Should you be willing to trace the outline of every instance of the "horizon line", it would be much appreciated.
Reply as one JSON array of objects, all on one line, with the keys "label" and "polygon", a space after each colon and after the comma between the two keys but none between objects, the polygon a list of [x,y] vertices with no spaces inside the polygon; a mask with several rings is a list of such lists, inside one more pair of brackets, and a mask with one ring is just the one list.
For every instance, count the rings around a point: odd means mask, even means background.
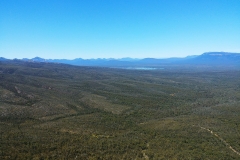
[{"label": "horizon line", "polygon": [[96,60],[100,59],[105,60],[103,59],[109,60],[113,60],[130,59],[136,60],[149,59],[163,59],[180,58],[184,58],[194,56],[198,56],[208,53],[223,53],[227,54],[225,53],[232,54],[240,54],[240,51],[239,53],[237,52],[232,52],[216,51],[210,51],[197,55],[189,55],[181,57],[170,57],[160,58],[152,57],[136,58],[130,57],[114,58],[110,57],[108,58],[104,57],[106,58],[82,58],[80,57],[71,59],[63,58],[43,58],[39,56],[36,56],[32,58],[10,58],[0,57],[1,58],[3,58],[9,60],[25,60],[23,59],[31,60],[35,58],[39,58],[45,60],[74,60],[78,59],[87,60]]}]

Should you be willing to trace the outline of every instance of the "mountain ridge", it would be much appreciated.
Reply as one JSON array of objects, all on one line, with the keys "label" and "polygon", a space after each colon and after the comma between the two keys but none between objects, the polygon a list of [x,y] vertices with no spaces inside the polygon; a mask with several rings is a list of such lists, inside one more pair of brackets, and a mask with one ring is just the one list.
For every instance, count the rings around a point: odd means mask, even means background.
[{"label": "mountain ridge", "polygon": [[[12,59],[14,60],[29,62],[34,62],[55,63],[60,63],[73,65],[82,66],[105,66],[109,67],[128,66],[145,66],[160,65],[165,64],[163,65],[178,64],[189,64],[194,65],[192,64],[201,65],[239,65],[240,63],[240,53],[222,52],[206,52],[200,55],[192,55],[182,58],[175,57],[171,58],[142,58],[144,59],[132,58],[128,57],[116,59],[112,58],[104,58],[90,59],[76,58],[71,60],[67,59],[46,59],[39,57],[35,57],[31,59],[26,58],[20,59]],[[10,61],[11,59],[7,59],[3,57],[0,57],[0,61]]]}]

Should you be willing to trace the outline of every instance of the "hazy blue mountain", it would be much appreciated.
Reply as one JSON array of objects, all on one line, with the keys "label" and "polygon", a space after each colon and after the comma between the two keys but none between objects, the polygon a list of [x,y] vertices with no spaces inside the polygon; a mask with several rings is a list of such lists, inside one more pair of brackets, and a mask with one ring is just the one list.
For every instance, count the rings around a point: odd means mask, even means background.
[{"label": "hazy blue mountain", "polygon": [[191,55],[184,58],[185,59],[192,59],[198,57],[197,55]]},{"label": "hazy blue mountain", "polygon": [[[188,56],[184,58],[167,58],[163,59],[149,58],[139,59],[126,57],[126,58],[115,59],[111,58],[107,59],[103,58],[93,59],[87,59],[77,58],[72,60],[64,59],[45,59],[38,57],[37,57],[30,59],[24,58],[20,61],[37,62],[59,63],[74,65],[81,66],[93,66],[114,67],[135,67],[150,66],[171,65],[217,65],[221,66],[228,65],[240,66],[240,53],[217,52],[206,52],[201,55],[197,56],[196,55],[190,56]],[[7,59],[0,57],[0,61],[6,61]],[[16,59],[14,60],[18,60],[20,59]]]},{"label": "hazy blue mountain", "polygon": [[0,57],[0,61],[7,61],[10,60],[3,57]]},{"label": "hazy blue mountain", "polygon": [[116,60],[123,61],[127,61],[132,62],[142,60],[137,58],[136,58],[124,57],[126,58],[121,58]]},{"label": "hazy blue mountain", "polygon": [[46,62],[46,60],[42,58],[38,57],[36,57],[30,60],[40,62]]},{"label": "hazy blue mountain", "polygon": [[26,58],[20,59],[16,59],[14,60],[19,60],[31,62],[46,62],[49,60],[38,57],[35,57],[31,59]]},{"label": "hazy blue mountain", "polygon": [[240,53],[236,53],[220,52],[206,52],[201,55],[194,58],[188,61],[194,64],[200,64],[223,65],[236,65],[240,64]]}]

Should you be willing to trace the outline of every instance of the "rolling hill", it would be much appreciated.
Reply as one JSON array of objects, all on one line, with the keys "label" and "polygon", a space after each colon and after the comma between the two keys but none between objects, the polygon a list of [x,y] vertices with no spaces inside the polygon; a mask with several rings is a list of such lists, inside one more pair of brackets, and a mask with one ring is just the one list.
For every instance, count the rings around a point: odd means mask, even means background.
[{"label": "rolling hill", "polygon": [[238,141],[240,129],[239,105],[240,101],[240,72],[236,70],[193,70],[179,67],[173,70],[133,70],[99,67],[76,66],[52,63],[28,62],[16,60],[12,61],[1,61],[0,66],[0,155],[0,159],[112,159],[239,159],[240,146]]}]

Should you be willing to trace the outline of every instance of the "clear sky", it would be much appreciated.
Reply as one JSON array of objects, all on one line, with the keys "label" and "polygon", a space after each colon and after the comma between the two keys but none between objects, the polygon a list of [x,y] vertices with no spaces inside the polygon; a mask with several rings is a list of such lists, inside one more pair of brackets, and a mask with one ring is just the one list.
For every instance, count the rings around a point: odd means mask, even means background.
[{"label": "clear sky", "polygon": [[215,51],[240,52],[240,0],[0,0],[0,57],[11,58],[32,58],[38,56],[44,58],[63,58],[67,59],[82,58],[120,58],[124,57],[141,58],[153,57],[151,58],[182,57],[189,55],[198,55],[204,52]]}]

